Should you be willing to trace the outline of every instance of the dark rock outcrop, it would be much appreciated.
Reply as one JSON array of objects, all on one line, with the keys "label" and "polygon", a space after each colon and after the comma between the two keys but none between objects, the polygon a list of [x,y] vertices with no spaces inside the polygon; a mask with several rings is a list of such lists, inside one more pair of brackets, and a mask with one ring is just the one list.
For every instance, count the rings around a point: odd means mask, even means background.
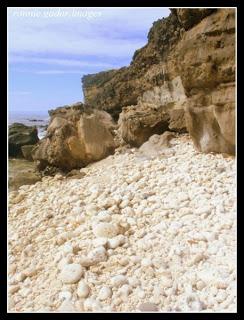
[{"label": "dark rock outcrop", "polygon": [[21,147],[21,149],[23,156],[26,160],[33,161],[32,154],[32,152],[36,145],[25,145]]},{"label": "dark rock outcrop", "polygon": [[207,9],[200,8],[196,9],[171,9],[171,12],[176,15],[179,22],[182,27],[186,30],[190,29],[191,28],[198,23],[204,18],[214,12],[217,9]]},{"label": "dark rock outcrop", "polygon": [[9,190],[17,190],[20,186],[25,185],[29,185],[34,184],[39,181],[41,180],[41,176],[36,170],[34,162],[31,162],[24,159],[9,159],[8,183]]},{"label": "dark rock outcrop", "polygon": [[9,126],[9,135],[8,139],[9,147],[9,156],[12,157],[23,157],[23,153],[22,152],[21,147],[27,145],[31,145],[36,144],[39,140],[37,133],[37,129],[36,127],[32,127],[26,126],[20,123],[15,123]]}]

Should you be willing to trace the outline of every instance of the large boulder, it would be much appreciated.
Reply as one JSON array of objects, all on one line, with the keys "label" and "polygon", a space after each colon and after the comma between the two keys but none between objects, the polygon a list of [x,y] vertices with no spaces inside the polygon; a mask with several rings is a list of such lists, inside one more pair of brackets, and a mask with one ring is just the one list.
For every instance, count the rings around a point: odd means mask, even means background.
[{"label": "large boulder", "polygon": [[39,168],[43,169],[47,166],[53,166],[61,169],[67,171],[75,168],[79,168],[84,166],[91,162],[99,160],[114,152],[116,146],[113,135],[113,131],[115,126],[110,115],[104,111],[94,110],[85,106],[81,103],[69,107],[67,106],[50,112],[51,120],[47,130],[47,134],[45,138],[41,140],[39,145],[32,152],[33,159],[40,161]]},{"label": "large boulder", "polygon": [[136,106],[125,107],[120,114],[119,121],[118,120],[119,128],[119,133],[124,141],[130,145],[138,147],[142,145],[150,136],[154,134],[158,134],[162,133],[168,129],[169,115],[162,108],[158,108],[154,105],[145,104],[136,105]]},{"label": "large boulder", "polygon": [[221,106],[212,105],[204,108],[194,108],[190,107],[186,108],[186,119],[189,132],[193,140],[196,149],[200,151],[205,153],[212,152],[218,152],[231,154],[235,153],[235,108],[224,108]]},{"label": "large boulder", "polygon": [[31,145],[35,144],[39,141],[37,128],[35,127],[26,126],[23,124],[19,123],[15,123],[9,126],[9,135],[8,139],[9,147],[9,156],[12,157],[23,157],[21,147],[25,145]]},{"label": "large boulder", "polygon": [[170,143],[171,139],[175,137],[175,134],[171,132],[167,131],[160,135],[156,135],[158,134],[152,135],[149,139],[149,140],[142,144],[143,145],[139,148],[139,152],[147,157],[152,157],[160,155],[165,153],[165,149],[166,151],[171,145]]}]

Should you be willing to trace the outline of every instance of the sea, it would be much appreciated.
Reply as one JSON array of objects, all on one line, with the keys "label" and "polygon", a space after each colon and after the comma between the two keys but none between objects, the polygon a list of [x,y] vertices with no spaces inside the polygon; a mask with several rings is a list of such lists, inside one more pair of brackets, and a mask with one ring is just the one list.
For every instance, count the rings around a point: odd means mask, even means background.
[{"label": "sea", "polygon": [[50,118],[48,114],[35,114],[27,113],[29,114],[24,113],[20,114],[13,113],[9,113],[8,121],[8,125],[10,125],[14,123],[21,123],[27,126],[36,126],[38,131],[38,135],[39,139],[45,138],[47,126],[49,122]]}]

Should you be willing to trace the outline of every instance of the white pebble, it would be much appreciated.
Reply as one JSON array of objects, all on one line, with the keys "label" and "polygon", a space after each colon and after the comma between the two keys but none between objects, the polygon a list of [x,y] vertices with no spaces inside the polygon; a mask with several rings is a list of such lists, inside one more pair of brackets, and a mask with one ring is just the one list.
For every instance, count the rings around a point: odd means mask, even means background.
[{"label": "white pebble", "polygon": [[99,223],[95,225],[94,224],[93,231],[94,235],[97,237],[113,238],[114,237],[119,233],[119,229],[117,225],[116,224],[103,222],[104,223]]},{"label": "white pebble", "polygon": [[133,287],[136,287],[140,285],[140,280],[135,277],[132,277],[128,279],[129,284]]},{"label": "white pebble", "polygon": [[32,291],[32,289],[24,287],[23,289],[22,287],[21,291],[20,289],[18,293],[23,297],[26,298],[24,297],[30,296],[30,295]]},{"label": "white pebble", "polygon": [[204,281],[200,280],[196,283],[196,287],[198,290],[202,290],[206,285]]},{"label": "white pebble", "polygon": [[84,271],[80,264],[68,264],[63,268],[61,272],[60,277],[63,283],[70,284],[78,282],[84,273]]},{"label": "white pebble", "polygon": [[91,216],[95,214],[98,210],[98,209],[96,205],[92,205],[91,203],[91,205],[87,205],[86,208],[86,214]]},{"label": "white pebble", "polygon": [[62,259],[61,259],[58,264],[58,269],[61,270],[68,264],[70,264],[72,261],[71,257],[66,257]]},{"label": "white pebble", "polygon": [[173,283],[171,278],[165,276],[161,276],[163,277],[160,277],[160,284],[164,287],[168,288],[172,286],[172,282]]},{"label": "white pebble", "polygon": [[59,294],[59,299],[62,300],[70,300],[72,297],[72,293],[69,291],[61,291]]},{"label": "white pebble", "polygon": [[26,275],[22,272],[19,273],[15,275],[17,276],[15,277],[16,281],[21,282],[26,279]]},{"label": "white pebble", "polygon": [[77,291],[77,295],[81,298],[85,298],[89,295],[90,291],[90,288],[85,281],[80,281],[78,285]]},{"label": "white pebble", "polygon": [[127,297],[131,292],[132,291],[130,285],[126,284],[125,284],[119,289],[118,293],[123,296]]},{"label": "white pebble", "polygon": [[108,241],[107,238],[95,238],[93,241],[94,248],[95,247],[106,246]]},{"label": "white pebble", "polygon": [[100,302],[93,298],[89,298],[87,299],[86,299],[84,303],[84,307],[86,311],[98,311],[102,309]]},{"label": "white pebble", "polygon": [[146,267],[151,266],[152,266],[153,263],[152,263],[151,259],[147,258],[143,258],[141,261],[141,265]]},{"label": "white pebble", "polygon": [[105,222],[110,222],[112,218],[111,217],[110,213],[108,211],[104,210],[105,211],[100,211],[96,217],[97,222],[98,221]]},{"label": "white pebble", "polygon": [[195,210],[195,213],[199,215],[205,214],[206,215],[211,214],[212,210],[212,208],[208,206],[203,206],[205,207],[200,207]]},{"label": "white pebble", "polygon": [[115,237],[108,240],[108,247],[112,249],[114,249],[125,243],[125,236],[121,235],[119,235]]},{"label": "white pebble", "polygon": [[118,287],[126,283],[127,282],[127,278],[123,275],[117,275],[111,278],[111,283],[114,287]]},{"label": "white pebble", "polygon": [[90,252],[89,251],[88,258],[89,259],[90,259],[96,263],[103,262],[101,261],[106,261],[107,259],[106,249],[102,246],[100,246],[96,248]]},{"label": "white pebble", "polygon": [[145,291],[140,289],[141,290],[137,290],[137,293],[138,297],[142,299],[145,298],[146,294],[145,295]]},{"label": "white pebble", "polygon": [[112,292],[111,288],[107,287],[102,287],[99,292],[98,297],[99,300],[105,300],[111,297],[112,296]]},{"label": "white pebble", "polygon": [[73,246],[69,244],[65,244],[65,246],[64,244],[62,250],[64,254],[73,253]]}]

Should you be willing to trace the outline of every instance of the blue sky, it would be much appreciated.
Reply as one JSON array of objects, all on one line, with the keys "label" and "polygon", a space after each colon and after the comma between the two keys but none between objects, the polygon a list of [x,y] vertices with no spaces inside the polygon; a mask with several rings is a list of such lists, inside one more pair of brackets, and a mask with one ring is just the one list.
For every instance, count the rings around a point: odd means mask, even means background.
[{"label": "blue sky", "polygon": [[20,114],[24,113],[35,114],[46,114],[49,109],[83,100],[81,85],[81,79],[83,75],[121,67],[129,64],[135,50],[140,48],[147,43],[147,34],[153,22],[163,17],[169,16],[169,8],[64,8],[8,8],[8,105],[10,114]]}]

